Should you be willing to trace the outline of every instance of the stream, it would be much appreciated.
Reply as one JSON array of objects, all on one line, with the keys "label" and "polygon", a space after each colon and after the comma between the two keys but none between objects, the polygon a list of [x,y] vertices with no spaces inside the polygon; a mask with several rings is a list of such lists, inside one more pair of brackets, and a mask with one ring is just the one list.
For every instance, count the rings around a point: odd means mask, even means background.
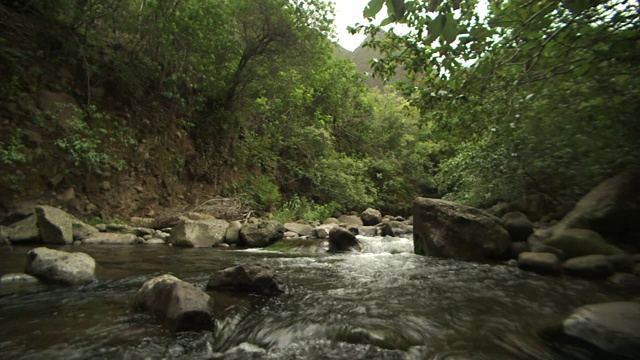
[{"label": "stream", "polygon": [[[9,359],[385,359],[596,359],[584,349],[561,345],[549,346],[536,335],[540,329],[560,321],[576,307],[591,303],[624,300],[639,300],[640,296],[600,283],[568,277],[547,277],[525,272],[507,264],[480,264],[413,255],[413,241],[409,238],[358,237],[365,247],[361,254],[285,253],[261,250],[225,250],[210,248],[176,248],[168,246],[61,246],[58,250],[87,252],[99,264],[97,284],[72,288],[35,284],[0,284],[0,359]],[[132,311],[132,300],[144,281],[154,276],[169,273],[203,288],[213,271],[249,262],[263,262],[272,266],[288,286],[288,292],[276,298],[237,295],[221,292],[208,291],[215,300],[216,328],[213,332],[172,334],[162,328],[154,317]],[[28,248],[15,246],[13,251],[0,252],[0,275],[24,270]]]}]

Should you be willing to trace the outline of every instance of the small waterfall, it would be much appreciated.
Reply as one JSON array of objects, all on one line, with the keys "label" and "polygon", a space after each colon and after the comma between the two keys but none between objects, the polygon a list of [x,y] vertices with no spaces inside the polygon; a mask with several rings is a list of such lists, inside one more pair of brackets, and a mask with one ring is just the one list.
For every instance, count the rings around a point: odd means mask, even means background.
[{"label": "small waterfall", "polygon": [[413,240],[410,238],[385,236],[386,237],[374,237],[356,236],[363,246],[362,253],[373,254],[389,254],[414,253],[414,247]]}]

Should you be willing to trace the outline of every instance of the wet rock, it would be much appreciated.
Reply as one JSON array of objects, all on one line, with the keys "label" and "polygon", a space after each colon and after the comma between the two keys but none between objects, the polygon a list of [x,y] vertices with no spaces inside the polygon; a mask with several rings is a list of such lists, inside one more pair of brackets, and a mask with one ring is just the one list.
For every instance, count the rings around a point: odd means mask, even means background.
[{"label": "wet rock", "polygon": [[99,233],[99,230],[93,226],[87,224],[72,216],[72,232],[74,240],[82,240],[92,236],[93,235]]},{"label": "wet rock", "polygon": [[96,263],[94,259],[87,254],[79,252],[72,253],[51,249],[44,247],[39,247],[29,251],[27,255],[27,263],[25,272],[38,278],[44,281],[60,283],[68,285],[80,285],[90,283],[97,281],[95,274]]},{"label": "wet rock", "polygon": [[562,327],[565,334],[590,344],[610,354],[626,357],[630,359],[637,359],[640,352],[640,304],[633,302],[612,302],[584,306],[577,309],[567,318],[562,323]]},{"label": "wet rock", "polygon": [[240,241],[240,231],[242,224],[238,221],[231,221],[228,226],[225,232],[225,243],[229,244],[230,245],[238,245]]},{"label": "wet rock", "polygon": [[292,232],[298,235],[299,236],[311,236],[313,232],[313,227],[309,225],[305,224],[293,223],[285,223],[284,226],[285,230],[288,231]]},{"label": "wet rock", "polygon": [[330,230],[329,237],[329,252],[333,253],[338,252],[361,251],[361,247],[360,244],[353,233],[346,229],[340,227],[336,227]]},{"label": "wet rock", "polygon": [[549,253],[551,253],[555,254],[559,259],[565,260],[565,256],[563,251],[554,247],[542,244],[540,245],[535,246],[532,248],[532,252]]},{"label": "wet rock", "polygon": [[255,293],[270,296],[279,295],[285,291],[285,285],[279,278],[271,266],[261,263],[254,263],[227,268],[213,273],[209,279],[207,286],[207,290],[224,290],[247,293]]},{"label": "wet rock", "polygon": [[572,258],[582,256],[599,254],[602,255],[608,255],[625,254],[622,250],[610,244],[599,234],[593,231],[585,229],[569,229],[561,231],[557,231],[549,238],[543,241],[544,244],[562,250],[567,258]]},{"label": "wet rock", "polygon": [[578,202],[570,213],[565,216],[554,228],[558,231],[574,228],[581,228],[594,230],[610,240],[624,239],[628,234],[640,231],[640,188],[638,184],[640,180],[640,167],[605,180],[593,189]]},{"label": "wet rock", "polygon": [[353,226],[357,227],[362,226],[364,225],[362,220],[361,220],[359,216],[353,215],[342,215],[337,218],[340,224],[344,224],[348,227]]},{"label": "wet rock", "polygon": [[566,272],[568,274],[588,279],[603,279],[613,274],[614,270],[613,266],[604,255],[589,255],[587,256],[577,257],[566,261],[563,265],[563,268]]},{"label": "wet rock", "polygon": [[634,263],[631,257],[625,254],[615,255],[607,256],[607,260],[612,264],[615,272],[621,272],[632,273],[634,269]]},{"label": "wet rock", "polygon": [[562,267],[560,261],[556,255],[551,253],[522,252],[518,257],[518,267],[523,270],[545,275],[556,275],[562,273]]},{"label": "wet rock", "polygon": [[242,225],[240,232],[241,241],[241,245],[254,248],[257,247],[265,247],[284,237],[284,226],[280,223],[276,221],[260,221],[260,222],[253,224],[246,223]]},{"label": "wet rock", "polygon": [[511,237],[511,240],[515,242],[522,242],[527,241],[528,237],[533,233],[533,224],[527,217],[524,213],[520,212],[509,212],[502,217],[502,220],[506,229]]},{"label": "wet rock", "polygon": [[39,230],[37,224],[37,219],[36,215],[32,215],[18,222],[11,225],[7,232],[7,238],[14,244],[33,244],[41,242]]},{"label": "wet rock", "polygon": [[226,221],[217,219],[193,220],[183,217],[172,229],[169,241],[175,246],[194,247],[209,247],[217,245],[224,241],[226,230],[229,225]]},{"label": "wet rock", "polygon": [[35,207],[38,227],[43,244],[71,244],[73,241],[73,235],[72,220],[71,216],[62,210],[49,206],[44,205]]},{"label": "wet rock", "polygon": [[623,288],[626,288],[630,290],[640,291],[640,277],[632,274],[626,273],[615,273],[607,279],[607,284],[612,285]]},{"label": "wet rock", "polygon": [[382,237],[383,236],[399,237],[399,236],[412,233],[412,228],[404,223],[394,220],[392,220],[385,223],[381,230]]},{"label": "wet rock", "polygon": [[528,243],[523,241],[518,241],[520,242],[515,242],[511,243],[509,250],[511,257],[516,258],[522,253],[531,251]]},{"label": "wet rock", "polygon": [[326,219],[323,224],[327,225],[331,224],[335,224],[336,225],[340,224],[340,221],[338,219],[331,217]]},{"label": "wet rock", "polygon": [[505,257],[511,243],[510,236],[503,226],[501,220],[481,210],[447,201],[437,199],[417,198],[413,203],[414,229],[414,246],[416,254],[475,261],[495,259],[500,259]]},{"label": "wet rock", "polygon": [[214,323],[211,309],[212,301],[209,295],[194,286],[171,275],[162,275],[146,281],[138,291],[135,297],[134,304],[135,308],[151,313],[162,319],[164,326],[176,332],[189,331],[211,331],[214,327]]},{"label": "wet rock", "polygon": [[165,240],[157,238],[152,238],[150,239],[145,241],[144,244],[151,245],[164,245],[166,244]]},{"label": "wet rock", "polygon": [[0,277],[0,284],[17,283],[38,283],[39,281],[37,278],[28,274],[22,273],[9,273],[1,276]]},{"label": "wet rock", "polygon": [[108,233],[101,233],[99,232],[83,240],[82,243],[88,245],[108,244],[113,245],[130,245],[136,243],[136,236],[132,234]]},{"label": "wet rock", "polygon": [[324,239],[329,237],[329,234],[331,230],[332,229],[339,226],[336,224],[324,224],[316,227],[313,232],[314,237],[320,239]]},{"label": "wet rock", "polygon": [[296,238],[300,236],[296,233],[292,231],[286,231],[284,234],[284,238]]},{"label": "wet rock", "polygon": [[356,229],[358,230],[357,234],[363,236],[369,237],[373,237],[378,235],[379,228],[376,226],[363,226]]},{"label": "wet rock", "polygon": [[360,217],[362,221],[364,226],[373,226],[378,224],[383,221],[382,220],[382,215],[380,211],[375,209],[369,208],[365,210],[365,211],[361,213]]}]

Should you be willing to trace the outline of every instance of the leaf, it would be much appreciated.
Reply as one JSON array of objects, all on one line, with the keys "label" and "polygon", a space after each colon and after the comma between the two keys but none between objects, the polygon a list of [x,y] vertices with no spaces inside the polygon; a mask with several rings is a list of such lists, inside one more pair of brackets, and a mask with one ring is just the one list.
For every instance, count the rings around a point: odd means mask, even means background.
[{"label": "leaf", "polygon": [[569,10],[574,13],[579,13],[583,11],[588,9],[593,6],[588,0],[564,0],[563,2],[562,0],[563,6],[563,7]]},{"label": "leaf", "polygon": [[371,0],[365,8],[363,12],[363,16],[366,18],[375,18],[375,16],[379,13],[382,8],[382,7],[385,2],[385,0]]},{"label": "leaf", "polygon": [[434,39],[440,36],[441,35],[445,25],[446,19],[445,15],[444,14],[440,14],[427,25],[428,33],[429,38],[433,37]]},{"label": "leaf", "polygon": [[451,43],[455,41],[459,33],[456,22],[454,18],[452,13],[447,13],[446,19],[442,33],[442,37],[447,43]]}]

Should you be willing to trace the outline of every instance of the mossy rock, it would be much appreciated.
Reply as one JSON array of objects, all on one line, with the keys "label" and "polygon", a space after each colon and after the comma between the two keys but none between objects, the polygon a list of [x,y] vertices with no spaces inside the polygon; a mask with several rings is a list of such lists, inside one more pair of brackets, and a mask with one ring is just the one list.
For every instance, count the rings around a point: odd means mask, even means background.
[{"label": "mossy rock", "polygon": [[557,233],[548,239],[544,241],[544,245],[550,246],[563,251],[566,259],[589,255],[619,255],[625,253],[619,248],[610,244],[598,233],[587,229],[568,229]]},{"label": "mossy rock", "polygon": [[326,241],[321,239],[292,238],[290,239],[283,239],[276,242],[264,248],[265,250],[282,252],[285,253],[294,253],[309,254],[322,253],[326,252]]}]

